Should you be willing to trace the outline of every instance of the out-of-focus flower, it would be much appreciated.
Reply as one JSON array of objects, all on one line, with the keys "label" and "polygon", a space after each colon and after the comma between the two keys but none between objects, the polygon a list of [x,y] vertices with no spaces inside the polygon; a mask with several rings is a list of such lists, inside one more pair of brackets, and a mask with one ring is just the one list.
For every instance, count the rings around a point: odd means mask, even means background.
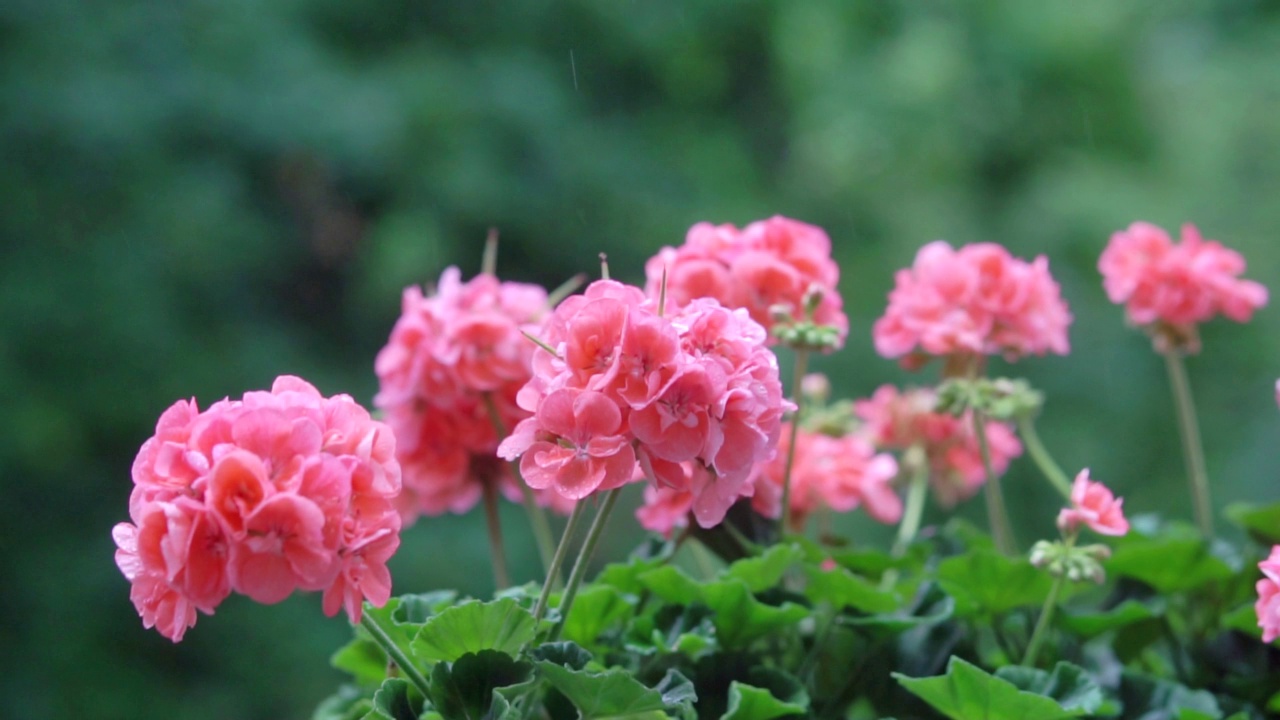
[{"label": "out-of-focus flower", "polygon": [[1263,642],[1270,643],[1280,637],[1280,546],[1273,546],[1269,557],[1257,565],[1265,576],[1256,583],[1258,598],[1255,605],[1255,610],[1258,620],[1258,625],[1263,631]]},{"label": "out-of-focus flower", "polygon": [[831,257],[831,241],[821,228],[780,216],[754,222],[740,230],[732,225],[695,224],[688,232],[685,243],[677,248],[665,247],[646,263],[647,295],[658,298],[665,274],[667,304],[677,309],[701,298],[711,298],[728,308],[745,308],[753,319],[772,334],[779,316],[805,320],[835,329],[836,339],[833,349],[842,346],[849,327],[837,286],[840,271]]},{"label": "out-of-focus flower", "polygon": [[971,244],[954,250],[947,242],[935,241],[920,249],[911,268],[898,271],[885,315],[874,324],[873,336],[877,352],[888,358],[902,358],[905,365],[916,366],[929,357],[1000,355],[1010,359],[1047,353],[1066,354],[1069,349],[1067,330],[1072,318],[1042,255],[1030,263],[1012,256],[1002,246],[992,243]]},{"label": "out-of-focus flower", "polygon": [[[801,427],[797,434],[796,452],[792,470],[790,508],[792,527],[800,528],[811,513],[823,506],[839,512],[849,512],[861,506],[877,522],[895,524],[901,519],[903,508],[901,499],[892,485],[899,466],[889,454],[878,454],[868,439],[852,434],[835,437]],[[777,517],[781,514],[781,498],[790,439],[790,426],[784,425],[778,451],[773,460],[763,465],[753,498],[753,507],[764,516]]]},{"label": "out-of-focus flower", "polygon": [[1057,524],[1064,533],[1076,532],[1081,525],[1085,525],[1100,534],[1111,536],[1123,536],[1129,531],[1129,524],[1122,512],[1123,499],[1114,497],[1113,493],[1104,484],[1090,480],[1089,470],[1086,468],[1077,475],[1071,489],[1071,498],[1072,507],[1063,509],[1058,516]]},{"label": "out-of-focus flower", "polygon": [[247,392],[241,400],[222,400],[200,413],[194,401],[178,401],[159,418],[155,435],[144,443],[133,465],[134,488],[130,500],[131,523],[119,523],[113,531],[118,566],[133,586],[131,597],[144,622],[175,642],[196,622],[196,609],[209,615],[233,590],[264,603],[280,602],[296,589],[325,591],[324,611],[331,616],[344,606],[353,622],[359,620],[364,599],[381,606],[390,596],[390,577],[384,565],[398,545],[401,520],[392,503],[402,486],[393,433],[345,394],[326,398],[302,379],[278,377],[270,392]]},{"label": "out-of-focus flower", "polygon": [[521,422],[499,448],[499,456],[520,459],[528,483],[576,500],[647,475],[660,485],[692,494],[691,510],[704,528],[718,524],[733,501],[751,491],[750,476],[755,464],[773,455],[782,415],[789,404],[783,399],[775,356],[765,346],[766,332],[742,310],[731,310],[710,299],[693,300],[676,311],[664,313],[637,288],[602,279],[560,304],[537,335],[551,351],[540,349],[533,360],[534,375],[516,396],[521,407],[534,414]]},{"label": "out-of-focus flower", "polygon": [[[878,449],[904,451],[917,446],[923,449],[929,463],[931,484],[935,496],[942,505],[951,506],[974,495],[987,480],[971,414],[967,412],[959,416],[936,412],[936,392],[930,389],[914,388],[902,391],[888,384],[877,389],[871,398],[854,402],[854,413],[864,422],[863,431]],[[1011,459],[1021,454],[1022,447],[1011,426],[1002,422],[988,421],[985,428],[994,472],[999,475],[1005,472]]]},{"label": "out-of-focus flower", "polygon": [[[442,274],[435,294],[426,296],[418,286],[405,289],[402,300],[402,313],[374,364],[381,385],[374,402],[398,437],[398,456],[403,469],[404,491],[397,502],[405,523],[412,523],[420,514],[465,513],[480,500],[486,483],[496,483],[507,497],[519,502],[522,493],[511,470],[494,455],[500,438],[494,426],[495,419],[508,429],[530,415],[515,403],[516,392],[530,379],[534,345],[521,333],[536,331],[549,311],[546,290],[536,285],[501,281],[487,273],[463,283],[458,269],[450,267]],[[565,503],[539,491],[538,502],[562,511]]]},{"label": "out-of-focus flower", "polygon": [[1104,279],[1104,287],[1112,302],[1125,305],[1128,321],[1149,330],[1161,351],[1173,349],[1192,352],[1199,350],[1196,326],[1221,314],[1238,322],[1248,322],[1254,311],[1264,306],[1268,299],[1267,289],[1257,282],[1240,279],[1247,265],[1241,255],[1215,241],[1204,241],[1194,224],[1183,225],[1181,241],[1175,244],[1161,227],[1137,221],[1125,230],[1114,233],[1099,260],[1098,267]]}]

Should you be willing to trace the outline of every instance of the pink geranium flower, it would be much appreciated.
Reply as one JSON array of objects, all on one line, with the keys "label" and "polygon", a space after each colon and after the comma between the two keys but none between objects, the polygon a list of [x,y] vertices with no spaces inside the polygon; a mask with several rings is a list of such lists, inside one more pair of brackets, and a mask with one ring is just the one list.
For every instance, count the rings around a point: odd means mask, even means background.
[{"label": "pink geranium flower", "polygon": [[533,361],[533,376],[516,395],[519,406],[534,414],[519,424],[498,449],[502,458],[519,458],[527,484],[575,500],[649,475],[658,484],[689,495],[689,508],[705,528],[719,523],[732,503],[751,492],[750,478],[755,464],[773,455],[784,410],[790,405],[783,399],[775,356],[765,347],[766,331],[743,310],[731,310],[710,299],[697,299],[672,312],[663,312],[637,288],[606,280],[591,284],[582,295],[565,299],[547,320],[538,336],[553,352],[539,350]]},{"label": "pink geranium flower", "polygon": [[1263,642],[1270,643],[1280,637],[1280,546],[1273,546],[1268,558],[1257,564],[1264,577],[1256,582],[1258,597],[1255,606],[1258,623],[1263,632]]},{"label": "pink geranium flower", "polygon": [[[393,504],[401,483],[392,431],[345,395],[326,398],[307,382],[288,376],[277,379],[270,392],[248,392],[239,400],[222,400],[200,413],[194,401],[179,401],[160,417],[155,435],[143,444],[133,466],[134,487],[130,500],[131,522],[118,524],[113,531],[118,568],[133,585],[131,597],[146,627],[154,627],[176,643],[196,621],[196,609],[209,615],[233,590],[266,604],[281,601],[296,589],[323,590],[341,595],[345,602],[324,604],[330,616],[344,605],[353,621],[359,621],[362,600],[382,604],[390,592],[385,563],[399,542],[400,518]],[[375,538],[380,544],[378,554],[363,551]]]},{"label": "pink geranium flower", "polygon": [[1161,350],[1175,348],[1190,352],[1198,349],[1196,326],[1221,314],[1238,322],[1248,322],[1253,312],[1267,304],[1268,292],[1262,284],[1239,278],[1246,268],[1244,257],[1214,241],[1204,241],[1194,224],[1183,225],[1181,242],[1175,244],[1162,228],[1138,221],[1125,230],[1113,234],[1098,263],[1108,297],[1115,303],[1124,305],[1129,322],[1148,329]]},{"label": "pink geranium flower", "polygon": [[740,230],[731,225],[696,224],[688,231],[685,243],[678,248],[665,247],[646,263],[646,294],[658,298],[665,273],[668,309],[677,309],[701,298],[714,299],[725,307],[746,309],[752,319],[768,330],[772,330],[779,309],[794,318],[806,317],[805,297],[816,292],[821,298],[809,319],[818,324],[836,328],[841,346],[847,333],[848,323],[837,287],[840,272],[831,257],[831,241],[821,228],[780,216],[754,222]]},{"label": "pink geranium flower", "polygon": [[911,268],[898,271],[885,315],[872,327],[876,350],[885,357],[904,358],[905,365],[918,366],[921,357],[1002,355],[1012,360],[1029,354],[1068,353],[1067,329],[1072,318],[1043,256],[1029,263],[1011,255],[1003,247],[992,243],[973,244],[956,249],[940,240],[921,247]]},{"label": "pink geranium flower", "polygon": [[[863,422],[862,431],[878,449],[904,451],[916,446],[923,450],[930,466],[930,480],[935,498],[944,506],[951,506],[974,495],[986,481],[986,472],[982,462],[971,414],[959,416],[935,412],[936,394],[932,389],[916,388],[900,391],[889,384],[877,389],[871,398],[854,402],[854,412]],[[1006,422],[988,421],[985,427],[994,472],[998,475],[1005,473],[1011,460],[1022,453],[1022,446],[1012,428]]]},{"label": "pink geranium flower", "polygon": [[[522,333],[535,332],[549,311],[546,291],[535,285],[499,281],[486,273],[463,283],[457,267],[445,270],[433,295],[427,296],[417,286],[404,290],[401,315],[374,365],[381,385],[374,401],[399,439],[397,455],[403,469],[404,491],[396,503],[406,524],[420,516],[467,512],[482,498],[485,483],[497,483],[507,497],[520,500],[518,481],[505,464],[494,461],[499,438],[488,406],[492,404],[503,427],[511,428],[531,414],[516,403],[516,393],[531,378],[534,347]],[[544,493],[535,493],[543,506],[552,500]]]},{"label": "pink geranium flower", "polygon": [[1123,514],[1122,507],[1123,499],[1114,497],[1110,489],[1101,483],[1091,481],[1087,467],[1077,475],[1072,485],[1071,498],[1072,507],[1063,509],[1058,516],[1057,524],[1064,533],[1076,532],[1081,525],[1086,525],[1099,534],[1111,536],[1123,536],[1129,531],[1129,525]]}]

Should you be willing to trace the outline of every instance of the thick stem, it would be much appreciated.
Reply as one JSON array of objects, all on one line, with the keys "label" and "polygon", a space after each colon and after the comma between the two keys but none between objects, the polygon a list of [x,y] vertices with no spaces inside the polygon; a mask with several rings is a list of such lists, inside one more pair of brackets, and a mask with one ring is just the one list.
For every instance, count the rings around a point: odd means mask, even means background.
[{"label": "thick stem", "polygon": [[535,605],[533,614],[536,620],[540,620],[545,612],[550,594],[554,583],[552,578],[558,578],[560,570],[567,555],[569,547],[583,516],[587,503],[583,501],[578,501],[570,515],[552,560],[539,597]]},{"label": "thick stem", "polygon": [[919,446],[913,446],[904,457],[904,463],[910,466],[911,474],[905,509],[891,553],[894,558],[901,557],[915,538],[920,526],[927,494],[929,469],[928,462]]},{"label": "thick stem", "polygon": [[[1054,615],[1059,597],[1066,579],[1064,572],[1056,577],[1044,604],[1021,663],[1022,666],[1033,667],[1040,649],[1048,633],[1048,629]],[[1074,532],[1066,538],[1066,546],[1068,553],[1074,544],[1077,536]]]},{"label": "thick stem", "polygon": [[[545,512],[537,503],[532,490],[522,479],[518,462],[510,462],[511,471],[521,491],[523,503],[537,547],[544,571],[555,585],[559,585],[560,581],[559,575],[550,573],[551,562],[555,549],[551,528]],[[507,437],[508,432],[506,426],[502,419],[491,393],[484,393],[484,402],[492,424],[499,438]]]},{"label": "thick stem", "polygon": [[491,478],[483,481],[483,501],[485,513],[487,530],[496,589],[501,590],[510,586],[510,580],[506,563],[501,523],[498,506],[498,499],[497,478]]},{"label": "thick stem", "polygon": [[803,404],[803,395],[801,387],[808,363],[808,350],[797,349],[794,354],[794,368],[791,392],[796,407],[791,424],[788,450],[785,465],[781,503],[781,534],[783,538],[791,533],[791,482],[797,447],[798,435]]},{"label": "thick stem", "polygon": [[1195,405],[1182,356],[1174,349],[1164,353],[1175,401],[1185,461],[1187,468],[1197,523],[1204,537],[1212,537],[1214,533],[1214,522],[1210,492]]},{"label": "thick stem", "polygon": [[1072,483],[1066,474],[1054,460],[1041,441],[1034,427],[1034,420],[1028,415],[1020,415],[1017,420],[1018,431],[1031,458],[1046,478],[1065,498],[1070,499]]},{"label": "thick stem", "polygon": [[[616,488],[607,492],[599,510],[588,532],[570,575],[559,605],[560,619],[550,634],[549,641],[554,641],[558,638],[570,611],[578,590],[586,573],[586,569],[593,555],[609,516],[621,493],[621,488]],[[579,502],[579,506],[586,503]]]},{"label": "thick stem", "polygon": [[989,522],[996,548],[1003,554],[1010,555],[1016,553],[1016,546],[998,475],[994,472],[986,430],[986,418],[984,413],[975,409],[972,413],[975,434],[979,448],[981,458],[986,475],[984,494]]},{"label": "thick stem", "polygon": [[413,684],[424,697],[429,697],[429,685],[426,679],[408,656],[398,647],[390,636],[369,612],[362,613],[361,624],[379,646]]}]

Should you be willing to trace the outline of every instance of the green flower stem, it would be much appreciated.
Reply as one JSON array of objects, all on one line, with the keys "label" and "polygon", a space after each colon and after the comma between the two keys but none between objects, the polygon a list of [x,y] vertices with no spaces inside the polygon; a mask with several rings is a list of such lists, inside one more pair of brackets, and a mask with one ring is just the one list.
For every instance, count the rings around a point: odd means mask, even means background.
[{"label": "green flower stem", "polygon": [[[1044,604],[1021,663],[1022,666],[1033,667],[1040,649],[1048,633],[1048,628],[1055,612],[1057,603],[1066,579],[1066,574],[1062,573],[1056,577]],[[1068,553],[1077,539],[1077,533],[1072,533],[1066,540],[1066,546]]]},{"label": "green flower stem", "polygon": [[401,650],[373,616],[368,612],[363,612],[360,623],[378,645],[414,685],[424,697],[430,697],[429,690],[429,685],[425,677],[406,654]]},{"label": "green flower stem", "polygon": [[789,445],[785,465],[782,497],[781,502],[781,534],[784,539],[791,531],[791,516],[790,507],[792,476],[796,454],[798,434],[803,406],[803,395],[801,387],[808,363],[808,351],[804,349],[796,349],[794,355],[794,370],[791,391],[796,408],[792,420]]},{"label": "green flower stem", "polygon": [[1214,536],[1214,521],[1205,461],[1195,406],[1183,359],[1178,351],[1170,350],[1164,353],[1176,406],[1179,426],[1197,523],[1203,535],[1208,538]]},{"label": "green flower stem", "polygon": [[1065,498],[1070,499],[1072,483],[1066,474],[1054,460],[1041,441],[1034,427],[1034,420],[1028,415],[1020,415],[1017,419],[1017,426],[1019,434],[1022,438],[1029,455],[1045,477]]},{"label": "green flower stem", "polygon": [[485,513],[487,531],[496,589],[501,590],[510,586],[510,580],[506,563],[501,523],[498,506],[497,478],[491,478],[483,481],[483,501]]},{"label": "green flower stem", "polygon": [[910,469],[911,475],[909,483],[906,506],[891,553],[894,558],[901,557],[917,535],[923,515],[928,488],[929,465],[922,449],[918,446],[912,446],[905,455],[903,461]]},{"label": "green flower stem", "polygon": [[[552,538],[552,531],[545,512],[537,503],[532,490],[522,479],[518,462],[510,463],[511,470],[521,490],[524,508],[530,524],[544,572],[556,587],[560,584],[559,573],[551,573],[551,563],[555,550],[555,544]],[[492,424],[499,437],[504,439],[508,434],[508,430],[502,420],[495,402],[490,393],[484,393],[484,402]]]},{"label": "green flower stem", "polygon": [[[593,555],[609,516],[621,493],[621,488],[616,488],[607,492],[599,510],[593,521],[571,572],[559,606],[560,619],[550,634],[549,641],[554,641],[558,638],[570,611],[578,590],[585,576],[587,567]],[[575,510],[586,503],[580,501]]]},{"label": "green flower stem", "polygon": [[1016,546],[1000,483],[1000,479],[993,469],[986,429],[986,415],[975,408],[972,414],[975,433],[987,479],[984,488],[984,493],[988,518],[994,541],[998,550],[1007,556],[1016,553]]},{"label": "green flower stem", "polygon": [[533,613],[535,620],[540,620],[545,612],[550,594],[555,583],[553,579],[559,577],[560,570],[568,553],[568,549],[584,514],[587,503],[579,500],[575,505],[570,515],[549,567],[540,595],[534,607]]}]

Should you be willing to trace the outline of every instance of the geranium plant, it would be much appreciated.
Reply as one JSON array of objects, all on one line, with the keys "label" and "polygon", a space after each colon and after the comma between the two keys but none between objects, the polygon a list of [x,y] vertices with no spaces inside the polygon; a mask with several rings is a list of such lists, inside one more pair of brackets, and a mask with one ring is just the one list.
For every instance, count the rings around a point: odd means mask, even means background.
[{"label": "geranium plant", "polygon": [[[646,264],[643,289],[602,276],[575,295],[577,280],[554,292],[496,279],[492,238],[481,275],[468,281],[449,268],[433,291],[405,290],[402,315],[376,362],[378,420],[345,395],[327,397],[298,377],[199,410],[193,399],[170,407],[137,455],[128,521],[115,527],[116,558],[143,622],[175,642],[234,591],[269,605],[299,589],[322,591],[324,613],[347,612],[356,636],[332,658],[352,679],[316,709],[316,719],[562,720],[633,716],[754,720],[796,717],[986,720],[1267,718],[1280,709],[1280,506],[1227,508],[1247,540],[1233,545],[1217,537],[1184,356],[1201,350],[1197,327],[1221,314],[1243,322],[1268,299],[1263,285],[1242,279],[1244,259],[1187,226],[1178,245],[1156,226],[1138,223],[1114,236],[1098,262],[1107,294],[1168,360],[1196,513],[1194,525],[1129,507],[1085,468],[1070,478],[1034,431],[1044,398],[1023,380],[988,377],[986,358],[1067,354],[1071,315],[1044,257],[1025,262],[996,244],[927,244],[899,274],[872,337],[879,353],[923,373],[935,358],[940,372],[907,389],[884,385],[866,400],[834,400],[825,377],[807,374],[808,354],[836,352],[850,339],[829,238],[814,225],[776,216],[744,226],[697,224],[681,246],[663,248]],[[386,564],[406,523],[485,507],[496,588],[492,598],[468,598],[448,589],[393,596]],[[1025,454],[1062,498],[1061,507],[1041,509],[1043,533],[1031,544],[1014,537],[998,479]],[[510,586],[497,504],[503,496],[523,504],[544,563],[543,582]],[[644,485],[636,520],[654,534],[640,548],[588,575],[622,489]],[[898,528],[889,548],[850,544],[829,533],[830,514],[853,512]],[[923,528],[925,505],[949,509],[983,493],[990,533],[958,519]],[[568,516],[560,540],[553,539],[545,510]],[[784,389],[777,354],[788,354],[793,376]]]}]

